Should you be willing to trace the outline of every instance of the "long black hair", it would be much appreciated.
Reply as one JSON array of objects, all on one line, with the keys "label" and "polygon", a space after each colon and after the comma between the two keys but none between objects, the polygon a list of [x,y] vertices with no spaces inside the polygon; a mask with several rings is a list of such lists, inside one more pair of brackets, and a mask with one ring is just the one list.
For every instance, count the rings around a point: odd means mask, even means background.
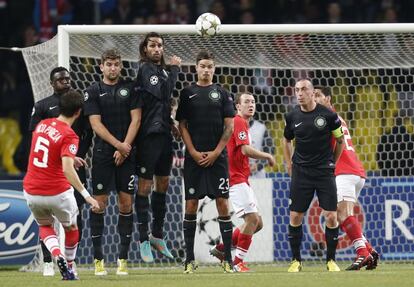
[{"label": "long black hair", "polygon": [[[143,61],[148,62],[150,61],[147,56],[145,49],[147,46],[150,38],[160,38],[162,41],[163,46],[165,49],[165,42],[163,37],[159,34],[155,32],[150,32],[146,34],[145,38],[141,41],[139,45],[140,61],[141,62]],[[163,52],[161,59],[161,65],[164,69],[166,66],[166,65],[164,57],[164,53]]]}]

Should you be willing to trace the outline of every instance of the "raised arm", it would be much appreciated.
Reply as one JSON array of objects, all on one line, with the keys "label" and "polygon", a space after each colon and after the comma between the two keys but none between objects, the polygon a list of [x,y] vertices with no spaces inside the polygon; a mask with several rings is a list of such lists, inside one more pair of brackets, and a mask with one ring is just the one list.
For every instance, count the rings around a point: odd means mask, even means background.
[{"label": "raised arm", "polygon": [[173,90],[175,87],[178,76],[179,71],[181,63],[181,58],[177,56],[173,55],[170,60],[170,62],[171,66],[169,75],[166,85],[167,83],[167,92],[168,90],[171,97]]}]

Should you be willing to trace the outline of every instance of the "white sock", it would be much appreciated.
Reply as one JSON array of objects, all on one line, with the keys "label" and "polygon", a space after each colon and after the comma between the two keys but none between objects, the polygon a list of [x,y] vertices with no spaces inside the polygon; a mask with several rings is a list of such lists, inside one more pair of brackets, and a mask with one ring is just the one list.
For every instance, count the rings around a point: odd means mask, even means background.
[{"label": "white sock", "polygon": [[59,250],[59,253],[61,253],[60,250],[59,242],[56,235],[51,235],[43,239],[43,241],[48,250],[52,253],[50,254],[55,254],[56,250]]}]

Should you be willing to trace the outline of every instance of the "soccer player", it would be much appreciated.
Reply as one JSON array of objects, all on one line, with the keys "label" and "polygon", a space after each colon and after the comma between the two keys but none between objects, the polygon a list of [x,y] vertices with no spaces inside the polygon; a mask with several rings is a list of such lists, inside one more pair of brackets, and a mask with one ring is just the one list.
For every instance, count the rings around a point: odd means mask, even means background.
[{"label": "soccer player", "polygon": [[119,215],[118,220],[118,230],[120,237],[120,250],[117,262],[118,266],[116,275],[128,275],[127,262],[133,224],[132,202],[135,189],[134,183],[135,179],[135,149],[131,148],[140,125],[141,114],[133,81],[124,81],[120,78],[122,67],[121,55],[117,49],[109,49],[104,51],[101,57],[100,69],[103,75],[103,79],[87,88],[85,92],[85,115],[89,116],[90,123],[97,136],[95,142],[92,163],[92,173],[93,195],[100,205],[100,210],[91,211],[90,218],[91,233],[94,251],[95,275],[100,276],[107,275],[104,265],[104,261],[102,249],[102,240],[104,225],[104,215],[109,193],[113,189],[112,182],[113,178],[118,196]]},{"label": "soccer player", "polygon": [[[177,80],[181,59],[175,55],[171,57],[169,70],[167,70],[164,58],[164,52],[165,44],[162,36],[153,32],[149,32],[139,45],[140,59],[136,83],[142,108],[142,124],[136,140],[137,152],[138,192],[135,199],[135,206],[138,222],[140,246],[140,254],[143,261],[152,263],[154,259],[151,249],[151,245],[167,258],[174,258],[163,239],[164,218],[167,210],[166,203],[166,194],[168,190],[173,154],[172,150],[173,142],[171,131],[173,123],[171,116],[171,97]],[[149,196],[151,192],[151,206],[153,218],[151,232],[149,236]],[[153,185],[155,190],[150,192]]]},{"label": "soccer player", "polygon": [[[251,145],[252,140],[249,131],[249,120],[253,117],[256,108],[254,96],[249,93],[242,93],[236,95],[235,99],[237,114],[234,119],[234,131],[227,145],[230,175],[230,199],[236,216],[240,217],[244,219],[244,223],[233,231],[232,242],[236,248],[233,271],[238,272],[247,272],[250,270],[243,261],[247,253],[251,243],[253,234],[261,230],[263,226],[262,218],[258,212],[257,199],[249,183],[250,168],[249,165],[249,158],[264,160],[268,162],[271,167],[275,164],[275,160],[271,154],[260,151]],[[210,250],[211,254],[221,260],[224,260],[223,244],[219,244]]]},{"label": "soccer player", "polygon": [[[53,95],[45,98],[35,103],[32,114],[29,126],[29,132],[32,133],[40,121],[44,119],[57,117],[60,113],[59,104],[60,97],[71,88],[71,83],[69,71],[63,67],[55,67],[50,73],[50,83],[54,91]],[[81,114],[74,123],[72,127],[73,129],[80,139],[77,155],[74,159],[77,172],[79,177],[84,185],[87,186],[86,173],[85,169],[86,163],[84,159],[87,153],[91,143],[93,134],[87,119]],[[43,276],[54,276],[54,269],[51,254],[41,240],[44,265],[43,266]],[[77,217],[77,224],[79,232],[79,243],[82,237],[82,218],[81,213],[85,200],[79,193],[75,193],[75,196],[78,208],[80,212]]]},{"label": "soccer player", "polygon": [[182,90],[176,117],[178,121],[181,134],[186,147],[184,166],[185,200],[185,212],[183,225],[186,248],[186,256],[184,273],[193,273],[197,266],[194,257],[194,239],[195,235],[198,201],[206,196],[216,200],[216,205],[219,215],[218,220],[224,246],[224,260],[222,264],[225,273],[233,273],[231,249],[232,225],[228,207],[229,185],[228,164],[226,146],[233,132],[233,124],[234,110],[232,97],[228,91],[213,83],[215,68],[214,57],[212,53],[207,51],[200,51],[196,59],[196,70],[198,78],[196,83]]},{"label": "soccer player", "polygon": [[[337,189],[338,201],[337,211],[339,224],[341,228],[348,236],[352,242],[357,255],[354,262],[345,270],[358,270],[365,266],[368,270],[376,268],[378,263],[379,255],[367,240],[363,234],[362,229],[358,220],[354,215],[354,207],[357,202],[357,199],[364,185],[366,178],[366,174],[362,164],[357,155],[353,146],[350,132],[344,119],[339,117],[344,135],[344,139],[345,147],[341,155],[336,163],[335,172]],[[331,101],[332,98],[330,89],[326,87],[319,87],[315,89],[315,99],[317,103],[321,104],[334,111]]]},{"label": "soccer player", "polygon": [[[79,138],[70,127],[80,115],[84,100],[81,95],[73,89],[61,95],[58,104],[60,112],[58,117],[43,120],[34,128],[27,172],[23,182],[24,195],[31,210],[39,226],[40,236],[44,244],[55,259],[62,276],[63,280],[77,280],[71,266],[75,258],[79,237],[76,220],[78,209],[74,193],[73,186],[91,206],[93,210],[99,207],[97,202],[92,198],[81,182],[74,168]],[[65,232],[65,253],[61,252],[58,239],[54,230],[53,225],[55,217],[63,225]]]},{"label": "soccer player", "polygon": [[[335,261],[335,254],[338,241],[337,202],[337,196],[334,172],[335,164],[344,147],[343,133],[341,127],[341,122],[336,113],[325,107],[315,102],[314,87],[309,79],[300,79],[295,86],[295,92],[298,104],[293,110],[285,115],[286,125],[284,131],[284,156],[288,172],[291,177],[290,198],[290,211],[289,240],[293,259],[287,272],[299,272],[302,268],[300,247],[303,234],[302,229],[303,218],[313,198],[315,191],[318,197],[320,206],[324,211],[326,222],[325,234],[327,249],[326,259],[328,271],[341,271]],[[332,135],[337,141],[333,152],[330,140]],[[295,139],[295,151],[293,152],[292,139]]]}]

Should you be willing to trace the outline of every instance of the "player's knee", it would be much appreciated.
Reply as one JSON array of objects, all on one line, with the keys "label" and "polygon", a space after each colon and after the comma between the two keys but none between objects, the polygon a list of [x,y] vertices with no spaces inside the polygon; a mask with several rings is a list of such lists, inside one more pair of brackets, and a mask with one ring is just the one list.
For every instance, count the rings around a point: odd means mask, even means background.
[{"label": "player's knee", "polygon": [[345,220],[348,216],[344,210],[342,210],[339,208],[338,207],[337,214],[337,219],[340,224],[345,221]]},{"label": "player's knee", "polygon": [[250,228],[251,226],[253,230],[256,230],[258,226],[259,222],[259,215],[258,217],[257,213],[249,213],[245,218],[246,224],[250,225]]},{"label": "player's knee", "polygon": [[167,192],[169,185],[169,177],[157,177],[156,180],[156,190],[157,192],[161,192],[163,193]]},{"label": "player's knee", "polygon": [[143,181],[139,181],[138,188],[138,189],[137,193],[141,196],[148,196],[150,194],[152,185],[152,181],[150,180],[141,180]]},{"label": "player's knee", "polygon": [[185,213],[188,214],[195,214],[197,213],[198,205],[198,201],[196,200],[187,200],[186,202],[185,209]]},{"label": "player's knee", "polygon": [[229,213],[228,200],[224,198],[217,198],[216,200],[216,204],[217,210],[219,214],[219,216],[229,216]]},{"label": "player's knee", "polygon": [[293,226],[298,226],[302,224],[303,218],[303,213],[294,212],[290,212],[290,224]]},{"label": "player's knee", "polygon": [[119,191],[118,198],[119,202],[118,203],[119,211],[122,213],[127,214],[131,212],[132,210],[133,199],[133,195],[121,191],[120,193]]},{"label": "player's knee", "polygon": [[119,210],[121,213],[128,214],[132,211],[132,203],[130,202],[119,202]]},{"label": "player's knee", "polygon": [[70,231],[78,229],[78,227],[76,223],[68,226],[63,226],[64,231],[66,232],[70,232]]},{"label": "player's knee", "polygon": [[326,226],[327,225],[329,227],[336,227],[337,225],[337,213],[333,211],[329,211],[325,213]]}]

